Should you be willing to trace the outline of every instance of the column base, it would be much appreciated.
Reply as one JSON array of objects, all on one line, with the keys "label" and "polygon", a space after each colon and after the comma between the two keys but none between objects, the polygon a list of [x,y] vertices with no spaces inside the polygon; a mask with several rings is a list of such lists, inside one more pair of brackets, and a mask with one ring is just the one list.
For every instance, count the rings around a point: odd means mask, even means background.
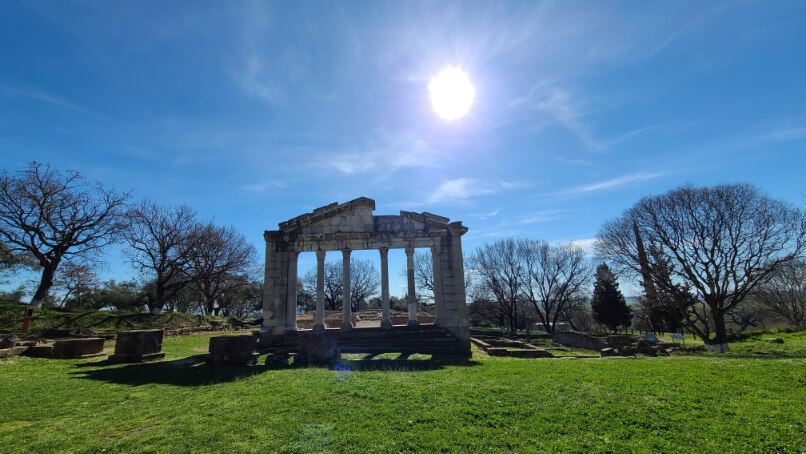
[{"label": "column base", "polygon": [[381,328],[384,329],[392,329],[393,326],[391,322],[391,321],[386,320],[388,321],[382,321],[381,324]]},{"label": "column base", "polygon": [[419,322],[416,320],[410,320],[407,322],[407,326],[410,327],[417,327],[419,326]]},{"label": "column base", "polygon": [[353,329],[352,325],[348,322],[347,324],[342,324],[341,326],[341,330],[346,332],[348,331],[352,331]]},{"label": "column base", "polygon": [[322,332],[326,331],[324,324],[317,324],[313,326],[313,331],[318,332]]}]

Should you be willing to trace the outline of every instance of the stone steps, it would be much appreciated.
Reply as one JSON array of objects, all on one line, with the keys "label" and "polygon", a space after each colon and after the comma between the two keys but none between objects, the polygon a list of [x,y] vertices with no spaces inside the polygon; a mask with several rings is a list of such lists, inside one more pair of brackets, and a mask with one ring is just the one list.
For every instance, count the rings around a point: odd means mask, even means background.
[{"label": "stone steps", "polygon": [[[333,338],[339,351],[343,353],[366,353],[370,354],[391,353],[403,353],[412,354],[416,353],[448,355],[452,354],[469,355],[469,349],[465,346],[446,329],[432,325],[421,325],[417,327],[396,326],[391,329],[383,329],[379,327],[365,328],[357,328],[350,331],[329,330],[324,334]],[[282,352],[295,353],[299,351],[299,341],[300,337],[312,335],[314,331],[302,331],[295,333],[288,333],[280,338],[274,338],[269,342],[260,343],[257,350],[262,353],[269,353]]]}]

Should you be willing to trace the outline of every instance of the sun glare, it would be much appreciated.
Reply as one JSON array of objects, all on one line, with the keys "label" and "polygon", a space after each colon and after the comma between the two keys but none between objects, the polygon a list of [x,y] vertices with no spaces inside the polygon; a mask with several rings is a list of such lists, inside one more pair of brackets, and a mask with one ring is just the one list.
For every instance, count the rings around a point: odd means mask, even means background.
[{"label": "sun glare", "polygon": [[432,78],[428,86],[430,94],[432,105],[436,113],[442,118],[448,120],[455,120],[462,117],[467,114],[474,101],[476,92],[468,77],[467,73],[456,67],[448,67]]}]

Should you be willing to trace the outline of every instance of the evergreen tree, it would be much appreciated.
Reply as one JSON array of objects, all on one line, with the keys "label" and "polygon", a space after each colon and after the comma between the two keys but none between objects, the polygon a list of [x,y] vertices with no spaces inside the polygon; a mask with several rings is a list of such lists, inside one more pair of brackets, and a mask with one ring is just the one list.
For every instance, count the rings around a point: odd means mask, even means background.
[{"label": "evergreen tree", "polygon": [[615,276],[606,264],[602,264],[597,267],[595,279],[593,299],[591,303],[593,315],[595,320],[609,328],[610,330],[615,331],[621,326],[627,326],[630,324],[632,317],[631,309],[627,305],[623,295],[620,291]]}]

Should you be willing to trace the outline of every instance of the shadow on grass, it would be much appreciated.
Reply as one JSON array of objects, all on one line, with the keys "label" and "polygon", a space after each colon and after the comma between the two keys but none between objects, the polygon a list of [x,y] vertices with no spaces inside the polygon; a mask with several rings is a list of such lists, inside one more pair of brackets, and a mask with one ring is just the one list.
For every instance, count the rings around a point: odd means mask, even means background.
[{"label": "shadow on grass", "polygon": [[70,373],[76,378],[97,380],[112,383],[136,386],[148,384],[164,384],[178,386],[200,386],[221,383],[227,383],[265,372],[268,368],[261,366],[207,366],[203,364],[205,355],[197,355],[189,357],[171,361],[136,364],[120,365],[106,361],[77,364],[76,368],[85,370],[78,370]]},{"label": "shadow on grass", "polygon": [[420,371],[437,370],[442,369],[448,366],[471,367],[481,365],[480,362],[469,359],[450,358],[414,359],[376,359],[367,358],[358,360],[350,360],[344,359],[337,361],[319,365],[318,367],[328,367],[335,370],[358,371]]},{"label": "shadow on grass", "polygon": [[437,370],[449,366],[472,367],[482,363],[468,359],[447,358],[427,359],[363,359],[355,360],[343,359],[332,362],[306,365],[300,364],[293,364],[285,366],[208,366],[204,364],[205,355],[201,354],[170,361],[122,365],[107,360],[76,364],[74,368],[79,369],[71,373],[75,378],[97,380],[112,383],[134,386],[149,384],[164,384],[178,386],[201,386],[220,383],[227,383],[262,373],[271,370],[285,369],[322,368],[349,373],[363,371],[422,371]]}]

